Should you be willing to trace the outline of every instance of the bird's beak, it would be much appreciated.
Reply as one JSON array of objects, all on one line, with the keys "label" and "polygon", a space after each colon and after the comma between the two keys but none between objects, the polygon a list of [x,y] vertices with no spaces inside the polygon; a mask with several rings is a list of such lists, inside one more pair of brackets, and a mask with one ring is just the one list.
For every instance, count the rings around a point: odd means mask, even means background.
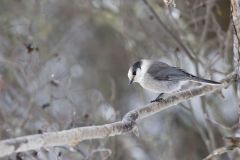
[{"label": "bird's beak", "polygon": [[127,85],[131,85],[133,83],[134,77],[129,81],[129,84]]}]

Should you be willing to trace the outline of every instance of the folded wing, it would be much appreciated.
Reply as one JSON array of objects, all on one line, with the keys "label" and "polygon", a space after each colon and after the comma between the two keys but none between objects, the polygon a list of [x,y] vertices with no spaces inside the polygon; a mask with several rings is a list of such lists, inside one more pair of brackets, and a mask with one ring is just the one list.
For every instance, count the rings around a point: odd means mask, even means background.
[{"label": "folded wing", "polygon": [[173,67],[161,62],[154,62],[148,70],[147,72],[155,79],[161,81],[180,81],[189,80],[197,82],[213,84],[221,84],[221,83],[210,80],[209,80],[194,76],[195,75],[190,74],[183,70],[177,67]]}]

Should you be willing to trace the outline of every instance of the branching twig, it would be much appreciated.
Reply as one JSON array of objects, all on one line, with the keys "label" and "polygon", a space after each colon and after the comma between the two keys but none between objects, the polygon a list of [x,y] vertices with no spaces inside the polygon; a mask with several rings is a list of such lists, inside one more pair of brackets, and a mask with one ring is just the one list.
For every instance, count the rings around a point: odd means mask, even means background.
[{"label": "branching twig", "polygon": [[170,35],[179,47],[188,55],[190,59],[194,61],[195,59],[195,57],[192,52],[190,52],[188,48],[183,44],[182,40],[169,29],[163,22],[160,18],[157,13],[147,0],[143,0],[143,2],[149,9],[152,13],[153,15],[156,19],[159,24],[164,31],[167,31],[165,32],[169,34],[167,35]]},{"label": "branching twig", "polygon": [[213,158],[221,155],[231,150],[233,150],[234,146],[226,146],[219,148],[215,150],[213,151],[215,152],[213,152],[205,158],[202,160],[213,160]]},{"label": "branching twig", "polygon": [[202,160],[213,160],[213,158],[221,155],[229,151],[231,151],[235,149],[240,147],[240,138],[236,137],[225,137],[225,140],[226,138],[228,144],[226,146],[219,148],[215,150],[209,155],[205,158]]},{"label": "branching twig", "polygon": [[190,99],[198,96],[202,96],[215,91],[220,90],[226,87],[230,84],[232,80],[236,78],[235,73],[232,73],[223,80],[221,85],[205,85],[184,91],[182,91],[170,96],[163,101],[159,102],[152,103],[140,108],[137,108],[129,112],[124,116],[122,120],[114,123],[101,125],[97,126],[91,126],[83,127],[67,130],[57,132],[53,132],[27,136],[16,138],[0,141],[0,157],[2,157],[14,153],[40,149],[40,148],[45,147],[60,146],[67,145],[72,146],[84,140],[97,139],[113,136],[119,135],[135,130],[137,121],[143,119],[161,111],[168,109],[179,103]]}]

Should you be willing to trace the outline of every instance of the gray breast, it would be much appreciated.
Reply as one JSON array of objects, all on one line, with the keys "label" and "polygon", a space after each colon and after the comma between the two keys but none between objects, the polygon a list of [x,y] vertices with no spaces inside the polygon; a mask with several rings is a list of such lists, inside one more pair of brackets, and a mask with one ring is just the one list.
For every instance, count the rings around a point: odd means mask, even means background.
[{"label": "gray breast", "polygon": [[148,74],[150,73],[145,73],[141,82],[140,83],[142,87],[153,92],[160,93],[171,93],[180,89],[181,88],[180,83],[179,81],[170,81],[160,80],[162,81],[152,78],[152,76]]}]

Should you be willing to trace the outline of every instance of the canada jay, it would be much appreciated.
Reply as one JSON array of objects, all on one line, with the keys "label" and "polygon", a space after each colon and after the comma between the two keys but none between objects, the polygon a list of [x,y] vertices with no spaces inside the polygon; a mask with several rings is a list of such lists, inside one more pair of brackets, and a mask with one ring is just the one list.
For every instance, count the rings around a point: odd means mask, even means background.
[{"label": "canada jay", "polygon": [[210,85],[217,85],[221,84],[221,83],[201,78],[188,73],[185,71],[179,68],[171,66],[165,63],[155,60],[142,59],[142,60],[135,62],[130,68],[128,72],[129,84],[131,84],[134,82],[138,82],[143,88],[151,91],[156,93],[160,93],[158,97],[154,100],[150,102],[152,102],[162,100],[161,96],[165,93],[172,93],[177,91],[181,89],[181,87],[184,83],[185,82],[193,81],[193,82],[209,84]]}]

